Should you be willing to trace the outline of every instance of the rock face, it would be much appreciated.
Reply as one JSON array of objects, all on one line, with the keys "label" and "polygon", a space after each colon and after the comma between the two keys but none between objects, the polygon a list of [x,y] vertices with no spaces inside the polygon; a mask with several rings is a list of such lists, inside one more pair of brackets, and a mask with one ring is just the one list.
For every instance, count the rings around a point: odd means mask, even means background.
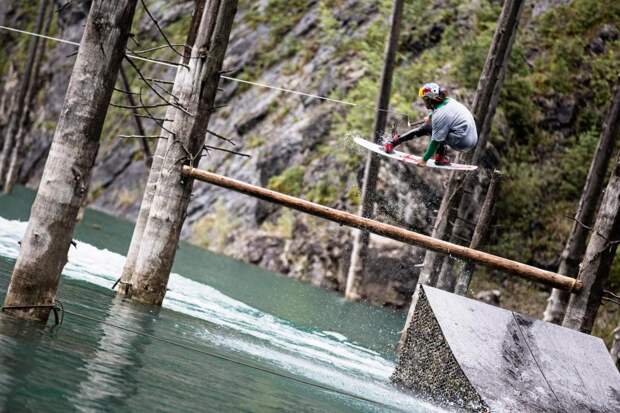
[{"label": "rock face", "polygon": [[439,403],[457,406],[471,411],[514,412],[617,412],[620,408],[620,374],[616,369],[601,339],[549,323],[540,321],[503,309],[425,286],[421,290],[413,320],[391,380],[400,385],[425,395]]}]

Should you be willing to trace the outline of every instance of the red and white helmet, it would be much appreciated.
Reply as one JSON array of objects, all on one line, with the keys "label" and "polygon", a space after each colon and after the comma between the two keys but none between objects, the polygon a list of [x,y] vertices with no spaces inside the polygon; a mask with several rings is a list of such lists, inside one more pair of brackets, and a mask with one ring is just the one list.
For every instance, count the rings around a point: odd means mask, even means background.
[{"label": "red and white helmet", "polygon": [[440,94],[442,91],[441,87],[436,83],[430,82],[432,83],[427,83],[422,86],[419,90],[419,96],[424,98],[424,97],[432,99],[436,99],[436,98],[440,97]]}]

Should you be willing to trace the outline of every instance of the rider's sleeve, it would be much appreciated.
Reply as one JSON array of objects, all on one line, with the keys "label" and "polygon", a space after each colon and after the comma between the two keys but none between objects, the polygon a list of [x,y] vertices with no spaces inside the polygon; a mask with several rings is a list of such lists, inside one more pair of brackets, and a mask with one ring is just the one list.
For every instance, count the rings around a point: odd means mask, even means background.
[{"label": "rider's sleeve", "polygon": [[408,141],[417,137],[428,135],[432,133],[432,129],[431,125],[425,124],[410,130],[401,135],[398,141],[399,144],[403,142]]},{"label": "rider's sleeve", "polygon": [[440,144],[438,141],[431,139],[427,148],[423,156],[423,161],[428,161],[436,152]]}]

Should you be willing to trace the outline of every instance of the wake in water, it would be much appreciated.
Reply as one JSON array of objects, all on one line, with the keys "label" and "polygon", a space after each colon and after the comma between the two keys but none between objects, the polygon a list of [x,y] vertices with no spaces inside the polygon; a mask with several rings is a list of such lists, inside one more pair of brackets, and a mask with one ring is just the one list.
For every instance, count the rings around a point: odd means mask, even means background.
[{"label": "wake in water", "polygon": [[[195,281],[172,272],[163,307],[225,327],[230,333],[214,334],[207,331],[198,331],[196,335],[231,352],[268,362],[294,374],[340,390],[384,403],[388,403],[396,408],[418,410],[423,406],[426,411],[440,411],[406,394],[400,393],[389,384],[389,377],[394,368],[393,363],[385,359],[375,352],[350,342],[345,335],[331,331],[302,331],[285,321],[236,300],[207,285]],[[105,249],[99,249],[89,244],[77,240],[77,248],[70,248],[68,260],[63,272],[66,277],[91,283],[109,289],[121,274],[125,257]],[[27,223],[0,218],[0,255],[15,259],[19,251],[18,241],[23,237]]]}]

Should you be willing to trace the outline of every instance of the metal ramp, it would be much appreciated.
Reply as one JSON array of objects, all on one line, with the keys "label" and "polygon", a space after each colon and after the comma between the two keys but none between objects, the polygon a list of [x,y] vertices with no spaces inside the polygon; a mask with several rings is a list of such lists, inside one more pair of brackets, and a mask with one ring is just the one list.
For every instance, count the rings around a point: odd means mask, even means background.
[{"label": "metal ramp", "polygon": [[413,320],[402,348],[400,358],[392,378],[394,382],[439,403],[478,412],[620,412],[620,377],[602,340],[598,338],[427,286],[421,286]]}]

